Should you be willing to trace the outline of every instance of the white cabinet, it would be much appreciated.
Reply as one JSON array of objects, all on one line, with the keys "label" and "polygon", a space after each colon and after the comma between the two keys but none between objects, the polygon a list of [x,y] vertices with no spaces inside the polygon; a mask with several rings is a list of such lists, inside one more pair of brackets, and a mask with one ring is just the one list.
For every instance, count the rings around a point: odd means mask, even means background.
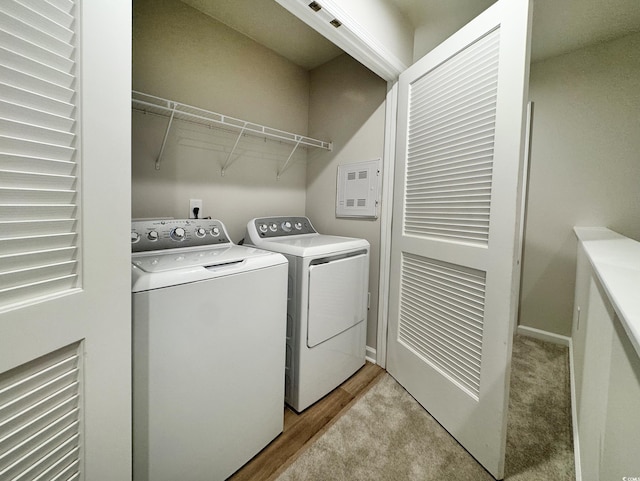
[{"label": "white cabinet", "polygon": [[583,480],[619,480],[640,478],[640,458],[637,453],[640,442],[640,358],[637,335],[640,319],[638,315],[640,284],[640,244],[604,228],[575,228],[579,240],[572,339],[575,388],[575,407],[578,438],[579,468]]}]

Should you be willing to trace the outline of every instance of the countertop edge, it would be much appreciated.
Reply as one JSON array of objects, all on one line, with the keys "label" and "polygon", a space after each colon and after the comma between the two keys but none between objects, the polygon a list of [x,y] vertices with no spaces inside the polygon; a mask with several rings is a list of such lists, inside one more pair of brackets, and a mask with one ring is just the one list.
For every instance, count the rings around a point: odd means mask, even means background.
[{"label": "countertop edge", "polygon": [[640,357],[640,242],[633,240],[604,227],[574,227],[574,231],[579,241],[583,246],[588,258],[595,273],[638,355]]}]

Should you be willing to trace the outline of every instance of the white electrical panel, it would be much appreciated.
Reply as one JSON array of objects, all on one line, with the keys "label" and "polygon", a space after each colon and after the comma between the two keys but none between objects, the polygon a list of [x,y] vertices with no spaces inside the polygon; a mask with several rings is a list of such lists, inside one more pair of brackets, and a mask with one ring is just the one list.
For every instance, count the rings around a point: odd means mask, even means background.
[{"label": "white electrical panel", "polygon": [[339,165],[337,172],[337,184],[336,217],[355,217],[378,218],[378,199],[380,187],[380,159],[375,160]]}]

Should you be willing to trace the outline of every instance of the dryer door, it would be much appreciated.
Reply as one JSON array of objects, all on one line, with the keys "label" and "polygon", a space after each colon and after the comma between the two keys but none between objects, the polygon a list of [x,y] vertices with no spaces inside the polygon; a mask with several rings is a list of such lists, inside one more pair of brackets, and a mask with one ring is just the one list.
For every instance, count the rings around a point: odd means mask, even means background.
[{"label": "dryer door", "polygon": [[341,257],[332,259],[324,259],[318,263],[312,262],[309,268],[309,292],[307,338],[307,346],[311,348],[335,336],[366,319],[367,311],[368,269],[368,251],[348,257]]}]

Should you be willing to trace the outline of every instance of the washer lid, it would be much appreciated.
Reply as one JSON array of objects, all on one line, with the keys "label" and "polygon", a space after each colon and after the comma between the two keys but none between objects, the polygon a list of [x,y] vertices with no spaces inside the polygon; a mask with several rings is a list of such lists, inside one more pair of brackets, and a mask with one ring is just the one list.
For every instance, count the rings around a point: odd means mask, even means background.
[{"label": "washer lid", "polygon": [[260,239],[258,247],[271,251],[302,257],[329,255],[340,252],[358,249],[369,249],[369,243],[364,239],[328,235],[316,234],[305,234],[297,236],[289,236],[277,238]]},{"label": "washer lid", "polygon": [[226,247],[208,248],[169,249],[135,254],[132,258],[132,264],[147,273],[157,273],[175,270],[188,269],[195,267],[213,267],[219,265],[237,263],[249,258],[269,255],[269,252],[249,247],[231,245]]},{"label": "washer lid", "polygon": [[135,293],[213,279],[281,265],[286,266],[287,262],[286,258],[280,254],[243,246],[233,246],[211,249],[173,249],[162,251],[147,252],[134,255],[132,259],[132,292]]}]

